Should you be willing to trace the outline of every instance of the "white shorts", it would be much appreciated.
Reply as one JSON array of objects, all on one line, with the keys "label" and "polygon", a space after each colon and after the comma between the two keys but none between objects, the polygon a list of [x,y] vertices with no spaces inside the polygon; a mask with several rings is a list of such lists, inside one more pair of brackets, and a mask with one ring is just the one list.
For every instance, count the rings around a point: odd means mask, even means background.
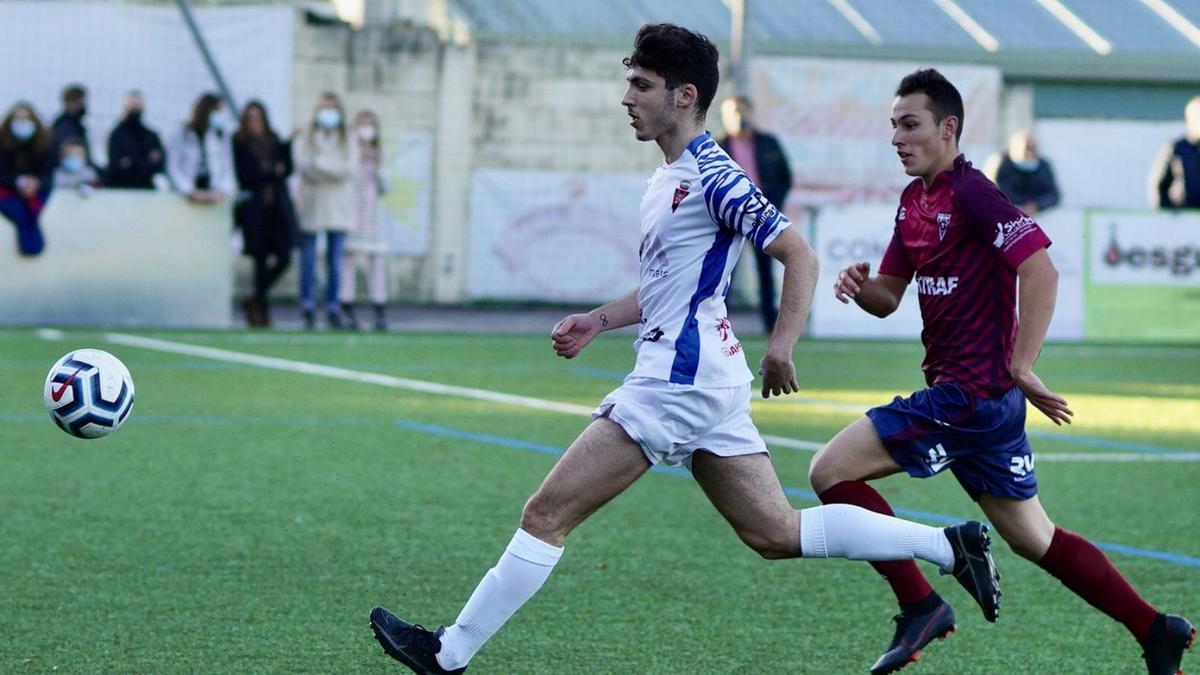
[{"label": "white shorts", "polygon": [[750,384],[727,388],[704,388],[651,378],[629,376],[620,387],[609,394],[592,413],[593,418],[606,417],[619,424],[634,441],[639,443],[650,464],[683,465],[690,470],[693,453],[699,449],[721,457],[769,453],[750,415]]}]

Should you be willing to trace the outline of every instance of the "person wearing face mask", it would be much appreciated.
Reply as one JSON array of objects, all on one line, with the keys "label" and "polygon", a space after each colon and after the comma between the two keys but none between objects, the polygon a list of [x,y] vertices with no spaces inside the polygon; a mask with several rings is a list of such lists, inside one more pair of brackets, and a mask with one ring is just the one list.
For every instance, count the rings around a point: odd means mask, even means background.
[{"label": "person wearing face mask", "polygon": [[1162,150],[1150,175],[1151,204],[1158,208],[1173,209],[1177,208],[1200,209],[1200,95],[1191,99],[1185,109],[1186,133]]},{"label": "person wearing face mask", "polygon": [[324,299],[330,328],[341,329],[344,325],[338,300],[344,246],[347,233],[357,227],[357,200],[354,177],[360,164],[359,142],[350,136],[341,101],[336,94],[326,93],[318,100],[310,126],[296,141],[293,147],[295,165],[300,175],[297,211],[302,236],[300,282],[301,301],[306,329],[314,329],[316,316],[316,257],[318,236],[325,234],[327,275]]},{"label": "person wearing face mask", "polygon": [[55,161],[52,152],[52,134],[44,126],[31,105],[25,102],[20,102],[11,107],[0,123],[0,213],[16,226],[18,251],[24,256],[36,256],[43,251],[45,243],[39,222],[39,217],[52,188],[51,176]]},{"label": "person wearing face mask", "polygon": [[53,176],[53,186],[57,189],[76,189],[82,197],[88,197],[99,184],[99,173],[86,162],[86,151],[81,139],[72,137],[64,140],[60,147],[60,155],[57,168]]},{"label": "person wearing face mask", "polygon": [[386,190],[383,159],[381,147],[378,116],[372,110],[364,110],[355,115],[354,132],[360,151],[360,158],[354,180],[355,191],[357,196],[357,227],[347,237],[339,297],[350,329],[358,330],[360,326],[354,304],[356,293],[358,270],[364,269],[374,317],[374,328],[379,331],[386,331],[387,277],[387,240],[379,215],[379,198]]},{"label": "person wearing face mask", "polygon": [[235,191],[235,182],[231,144],[229,140],[228,123],[221,100],[215,94],[205,93],[199,97],[194,105],[190,121],[180,129],[170,142],[167,157],[167,171],[175,190],[185,195],[189,201],[198,204],[215,204],[223,201]]},{"label": "person wearing face mask", "polygon": [[92,159],[88,134],[84,119],[87,113],[87,91],[81,84],[71,84],[63,89],[61,96],[63,111],[54,121],[52,125],[53,146],[51,155],[57,159],[61,154],[62,145],[68,139],[78,139],[82,144],[85,150],[85,162],[94,169],[98,170]]},{"label": "person wearing face mask", "polygon": [[1031,217],[1058,204],[1060,197],[1054,174],[1050,163],[1039,155],[1036,139],[1027,131],[1018,131],[1011,135],[1007,151],[1001,159],[995,172],[994,181],[1004,194],[1027,215]]},{"label": "person wearing face mask", "polygon": [[143,123],[144,99],[139,91],[131,91],[126,96],[122,118],[112,131],[108,140],[108,165],[104,184],[109,187],[131,189],[155,189],[154,176],[163,172],[165,168],[165,153],[158,134]]}]

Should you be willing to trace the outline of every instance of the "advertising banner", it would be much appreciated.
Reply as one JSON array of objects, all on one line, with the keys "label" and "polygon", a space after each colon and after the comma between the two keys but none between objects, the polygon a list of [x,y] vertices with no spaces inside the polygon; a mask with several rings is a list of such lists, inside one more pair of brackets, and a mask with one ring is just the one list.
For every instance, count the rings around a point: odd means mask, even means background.
[{"label": "advertising banner", "polygon": [[1093,211],[1088,214],[1086,337],[1092,340],[1200,343],[1200,214],[1143,211]]},{"label": "advertising banner", "polygon": [[553,172],[480,168],[473,173],[470,201],[467,290],[468,298],[593,303],[608,302],[635,288],[639,282],[639,203],[646,186],[646,175]]}]

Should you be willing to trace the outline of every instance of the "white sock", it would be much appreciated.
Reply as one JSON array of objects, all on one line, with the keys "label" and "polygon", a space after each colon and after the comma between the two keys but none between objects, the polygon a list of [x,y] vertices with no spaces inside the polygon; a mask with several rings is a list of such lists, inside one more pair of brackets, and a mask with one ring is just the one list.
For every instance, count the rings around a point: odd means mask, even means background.
[{"label": "white sock", "polygon": [[801,552],[803,557],[831,557],[873,561],[919,558],[945,568],[952,567],[954,560],[953,551],[942,529],[876,513],[857,506],[842,504],[830,504],[801,510]]},{"label": "white sock", "polygon": [[443,669],[454,670],[464,667],[489,638],[495,634],[514,613],[540,589],[562,554],[563,548],[545,543],[519,528],[497,563],[482,579],[453,624],[446,629],[441,639],[442,647],[436,659]]}]

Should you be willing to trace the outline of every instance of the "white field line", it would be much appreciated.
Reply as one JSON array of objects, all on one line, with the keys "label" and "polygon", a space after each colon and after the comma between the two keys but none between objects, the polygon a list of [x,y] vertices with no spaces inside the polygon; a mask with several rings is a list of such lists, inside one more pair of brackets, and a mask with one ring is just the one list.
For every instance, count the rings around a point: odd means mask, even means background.
[{"label": "white field line", "polygon": [[[461,386],[448,385],[274,357],[270,357],[216,348],[108,332],[105,337],[108,342],[151,350],[284,371],[376,385],[392,388],[506,404],[543,411],[577,415],[590,415],[594,407],[584,406]],[[1120,462],[1200,461],[1200,453],[1181,452],[1168,454],[1116,453],[1041,453],[1036,455],[1037,461]],[[774,446],[812,452],[820,449],[824,443],[763,434],[764,442]],[[61,336],[40,335],[46,339],[61,339]]]}]

